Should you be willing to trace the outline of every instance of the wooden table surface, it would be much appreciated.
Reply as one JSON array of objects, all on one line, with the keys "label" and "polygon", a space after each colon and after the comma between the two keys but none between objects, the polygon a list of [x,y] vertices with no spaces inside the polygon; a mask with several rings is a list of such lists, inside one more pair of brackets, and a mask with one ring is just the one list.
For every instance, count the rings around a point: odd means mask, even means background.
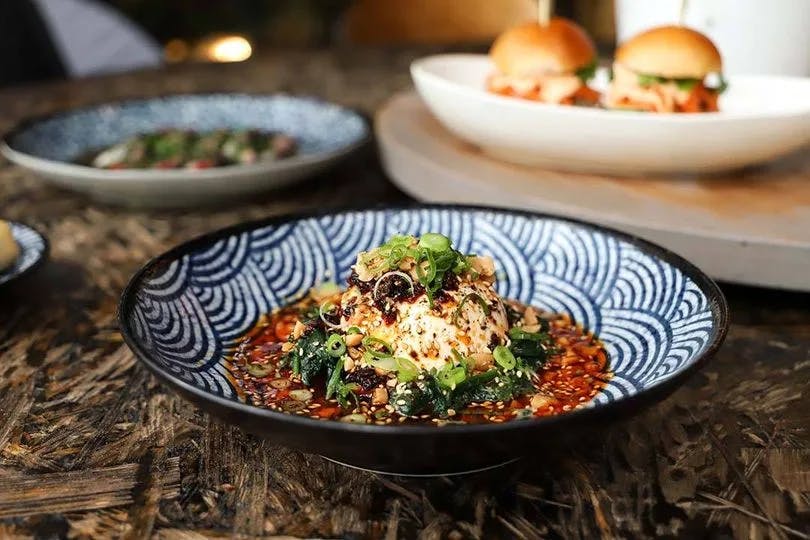
[{"label": "wooden table surface", "polygon": [[[158,384],[134,359],[116,331],[116,301],[128,277],[151,256],[198,234],[247,219],[308,208],[353,203],[395,202],[406,199],[384,176],[371,147],[331,172],[295,187],[242,204],[181,212],[133,211],[100,206],[80,196],[52,188],[18,168],[0,162],[0,215],[40,227],[51,240],[51,262],[35,275],[0,294],[0,537],[85,538],[339,537],[348,538],[580,538],[613,537],[810,538],[810,296],[723,285],[732,309],[732,326],[725,346],[708,366],[665,402],[560,456],[544,456],[541,450],[518,466],[482,476],[420,480],[389,478],[342,468],[318,458],[275,447],[207,417]],[[407,64],[419,51],[348,50],[328,52],[287,52],[239,65],[199,65],[0,91],[0,130],[26,116],[108,99],[188,91],[283,91],[318,95],[371,113],[394,91],[408,86]]]}]

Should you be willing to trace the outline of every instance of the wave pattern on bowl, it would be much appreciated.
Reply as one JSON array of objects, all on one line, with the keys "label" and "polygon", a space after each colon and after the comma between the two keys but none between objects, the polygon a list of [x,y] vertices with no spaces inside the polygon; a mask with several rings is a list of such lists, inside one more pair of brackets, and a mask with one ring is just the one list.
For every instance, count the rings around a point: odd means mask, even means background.
[{"label": "wave pattern on bowl", "polygon": [[472,211],[447,208],[350,212],[268,226],[228,237],[167,264],[145,279],[127,320],[147,355],[186,382],[223,397],[238,399],[227,375],[225,359],[243,333],[252,326],[261,314],[277,308],[327,278],[343,282],[358,252],[380,244],[392,234],[439,231],[450,236],[462,252],[493,255],[497,263],[499,294],[550,310],[569,313],[575,320],[597,333],[607,346],[615,377],[592,404],[597,405],[636,393],[666,379],[686,368],[708,346],[716,332],[710,300],[692,279],[663,260],[605,232],[563,220],[531,217],[506,211]]}]

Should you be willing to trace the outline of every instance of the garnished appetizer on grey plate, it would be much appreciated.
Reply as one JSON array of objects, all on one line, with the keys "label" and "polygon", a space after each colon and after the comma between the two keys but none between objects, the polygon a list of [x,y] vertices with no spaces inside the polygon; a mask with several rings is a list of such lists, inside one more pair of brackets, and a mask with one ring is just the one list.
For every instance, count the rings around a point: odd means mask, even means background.
[{"label": "garnished appetizer on grey plate", "polygon": [[213,167],[254,163],[260,161],[273,161],[293,156],[297,150],[296,140],[286,134],[256,130],[228,130],[224,129],[207,132],[201,132],[179,129],[167,129],[159,132],[137,135],[94,154],[80,161],[98,168],[111,169],[205,169]]},{"label": "garnished appetizer on grey plate", "polygon": [[587,84],[594,77],[597,64],[597,52],[593,42],[584,29],[568,19],[553,17],[546,26],[536,22],[528,23],[507,30],[496,39],[489,54],[498,71],[488,78],[487,85],[490,92],[546,103],[569,105],[597,105],[600,95]]},{"label": "garnished appetizer on grey plate", "polygon": [[0,219],[0,273],[8,269],[14,265],[20,255],[20,248],[13,236],[9,223]]},{"label": "garnished appetizer on grey plate", "polygon": [[[612,73],[613,78],[605,97],[605,106],[614,109],[626,109],[662,113],[693,113],[718,111],[718,97],[727,87],[722,75],[722,60],[719,51],[709,38],[696,30],[681,26],[662,26],[645,31],[622,44],[616,52]],[[706,82],[709,74],[717,79],[713,87]]]},{"label": "garnished appetizer on grey plate", "polygon": [[231,373],[246,400],[259,406],[318,419],[374,424],[498,423],[518,419],[554,415],[586,406],[611,378],[605,348],[595,336],[571,321],[566,315],[550,313],[499,296],[495,289],[496,269],[492,258],[461,254],[442,234],[428,233],[418,236],[393,236],[387,243],[358,255],[344,291],[332,283],[312,289],[305,297],[264,317],[242,340],[230,362]]}]

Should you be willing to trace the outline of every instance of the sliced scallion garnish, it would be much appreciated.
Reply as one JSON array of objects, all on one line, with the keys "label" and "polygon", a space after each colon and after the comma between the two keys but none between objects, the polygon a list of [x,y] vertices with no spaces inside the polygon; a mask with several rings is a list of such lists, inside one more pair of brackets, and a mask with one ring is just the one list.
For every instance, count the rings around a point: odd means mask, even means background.
[{"label": "sliced scallion garnish", "polygon": [[331,334],[328,338],[325,344],[326,351],[330,356],[337,357],[341,357],[346,351],[346,345],[343,337],[338,334]]},{"label": "sliced scallion garnish", "polygon": [[453,390],[457,385],[466,380],[467,376],[466,368],[463,366],[454,366],[451,364],[447,364],[435,375],[439,383],[446,388]]},{"label": "sliced scallion garnish", "polygon": [[490,308],[486,301],[477,293],[468,293],[462,300],[459,304],[454,314],[453,319],[453,324],[458,327],[458,320],[462,309],[466,303],[470,300],[475,300],[479,305],[482,309],[486,316],[490,316]]},{"label": "sliced scallion garnish", "polygon": [[521,340],[544,341],[547,336],[542,333],[528,332],[518,327],[511,327],[508,332],[509,337],[513,340]]},{"label": "sliced scallion garnish", "polygon": [[375,357],[368,350],[364,356],[364,360],[371,366],[388,372],[396,372],[398,368],[397,362],[393,356]]},{"label": "sliced scallion garnish", "polygon": [[394,357],[397,367],[397,379],[401,382],[408,382],[417,378],[419,371],[416,365],[409,359],[401,357]]},{"label": "sliced scallion garnish", "polygon": [[517,365],[517,361],[513,353],[506,347],[502,345],[497,345],[493,352],[493,356],[497,364],[506,370],[511,370]]},{"label": "sliced scallion garnish", "polygon": [[419,246],[426,249],[437,252],[441,252],[449,250],[451,245],[450,239],[443,235],[436,233],[425,233],[420,237]]},{"label": "sliced scallion garnish", "polygon": [[393,354],[393,349],[390,344],[383,340],[372,336],[365,336],[361,342],[367,352],[376,358],[382,358],[391,357]]}]

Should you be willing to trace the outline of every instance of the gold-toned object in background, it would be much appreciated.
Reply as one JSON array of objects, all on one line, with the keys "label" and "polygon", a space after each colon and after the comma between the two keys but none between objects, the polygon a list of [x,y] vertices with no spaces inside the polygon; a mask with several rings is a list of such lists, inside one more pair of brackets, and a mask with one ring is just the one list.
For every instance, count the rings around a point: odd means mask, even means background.
[{"label": "gold-toned object in background", "polygon": [[217,34],[203,39],[195,44],[191,45],[185,40],[177,38],[169,40],[164,47],[164,59],[170,63],[177,63],[192,60],[207,62],[227,63],[244,61],[250,58],[253,52],[252,44],[246,37],[239,35],[221,35]]},{"label": "gold-toned object in background", "polygon": [[527,21],[537,19],[537,0],[438,0],[357,0],[350,8],[346,16],[346,36],[349,42],[375,45],[401,43],[426,44],[470,43],[488,42],[508,28]]},{"label": "gold-toned object in background", "polygon": [[20,249],[13,236],[9,225],[6,221],[0,220],[0,271],[1,271],[12,266],[20,255]]},{"label": "gold-toned object in background", "polygon": [[187,60],[190,53],[190,49],[189,45],[184,39],[174,38],[167,42],[164,47],[164,59],[170,63],[178,63]]},{"label": "gold-toned object in background", "polygon": [[210,38],[209,40],[205,40],[198,45],[198,50],[201,56],[210,61],[215,62],[240,62],[246,60],[251,57],[253,51],[251,43],[243,36],[239,35],[225,35]]}]

